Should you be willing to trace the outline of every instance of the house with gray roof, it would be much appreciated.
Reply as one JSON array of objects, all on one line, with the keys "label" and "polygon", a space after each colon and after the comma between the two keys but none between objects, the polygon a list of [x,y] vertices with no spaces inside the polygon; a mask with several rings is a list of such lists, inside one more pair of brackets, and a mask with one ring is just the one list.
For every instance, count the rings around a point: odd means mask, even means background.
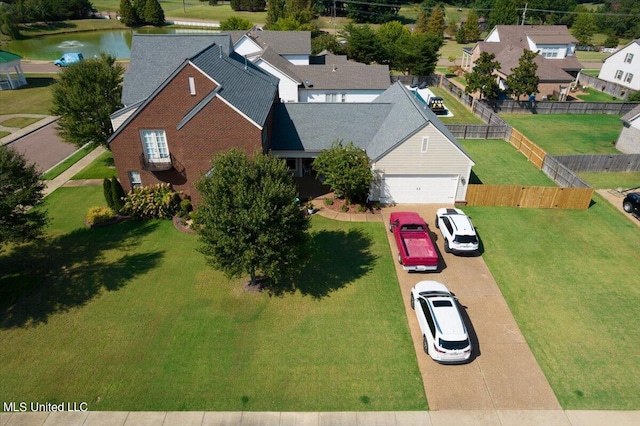
[{"label": "house with gray roof", "polygon": [[[370,198],[385,203],[451,203],[464,200],[473,162],[451,134],[424,102],[398,82],[367,102],[346,102],[343,98],[330,102],[281,102],[278,93],[279,79],[231,49],[230,35],[208,39],[204,36],[186,36],[186,42],[180,41],[183,59],[179,61],[173,57],[165,63],[156,59],[175,38],[159,37],[157,43],[147,37],[136,38],[148,49],[156,48],[156,55],[147,51],[135,53],[123,83],[127,106],[111,115],[114,133],[109,140],[120,182],[126,191],[138,186],[167,183],[197,203],[200,199],[194,183],[210,168],[211,160],[216,154],[235,148],[251,154],[257,151],[271,154],[287,160],[294,176],[302,177],[310,172],[309,163],[336,140],[351,141],[368,153],[377,178]],[[359,73],[368,66],[335,60],[336,64],[293,66],[310,83],[303,82],[306,89],[326,90],[332,84],[344,84],[343,73]],[[325,81],[322,73],[312,74],[311,67],[324,68],[335,82]],[[152,66],[136,63],[150,59]],[[171,52],[179,57],[178,51]]]},{"label": "house with gray roof", "polygon": [[626,154],[640,154],[640,104],[628,113],[621,117],[623,123],[623,127],[616,142],[616,148],[620,151]]},{"label": "house with gray roof", "polygon": [[370,198],[385,203],[452,203],[465,200],[467,187],[474,162],[450,132],[430,109],[398,81],[370,103],[282,103],[276,105],[271,146],[272,155],[287,159],[295,175],[303,176],[309,160],[315,158],[322,150],[329,149],[334,141],[352,142],[366,151],[371,160],[376,179]]},{"label": "house with gray roof", "polygon": [[567,94],[570,86],[576,79],[582,67],[575,54],[575,49],[577,41],[569,32],[568,28],[563,25],[496,25],[483,41],[479,42],[471,49],[463,49],[463,55],[462,68],[468,72],[472,71],[475,62],[482,52],[492,53],[500,64],[500,69],[495,71],[499,84],[502,89],[506,88],[506,79],[519,64],[518,62],[525,49],[539,53],[534,61],[538,67],[537,72],[540,82],[538,89],[540,96],[547,97],[556,94],[561,96]]}]

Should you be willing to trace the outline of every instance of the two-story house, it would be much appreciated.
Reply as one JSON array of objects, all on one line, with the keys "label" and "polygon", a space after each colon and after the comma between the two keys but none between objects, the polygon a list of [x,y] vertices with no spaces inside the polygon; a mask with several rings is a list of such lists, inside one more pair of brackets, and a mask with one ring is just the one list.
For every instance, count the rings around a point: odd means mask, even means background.
[{"label": "two-story house", "polygon": [[537,65],[537,75],[540,80],[538,88],[539,93],[543,98],[555,94],[566,94],[571,84],[576,78],[582,66],[575,55],[576,40],[564,25],[496,25],[483,41],[479,42],[471,49],[464,49],[462,66],[465,71],[471,72],[475,62],[482,52],[493,53],[501,68],[495,72],[500,88],[506,88],[506,79],[519,64],[519,60],[525,49],[539,53],[534,61]]},{"label": "two-story house", "polygon": [[636,91],[640,91],[640,39],[636,39],[625,46],[605,59],[598,76],[600,79],[627,87]]},{"label": "two-story house", "polygon": [[136,186],[168,183],[198,204],[199,197],[194,183],[210,169],[211,160],[218,153],[237,148],[251,154],[257,151],[285,158],[294,176],[303,176],[305,167],[323,150],[337,140],[351,141],[366,151],[374,163],[372,167],[378,178],[372,192],[372,199],[387,203],[451,203],[464,200],[473,162],[451,134],[430,109],[399,83],[394,84],[371,102],[281,102],[278,95],[278,79],[234,51],[229,36],[185,36],[134,36],[130,66],[124,78],[123,97],[126,106],[112,115],[114,133],[109,140],[120,182],[127,191]]}]

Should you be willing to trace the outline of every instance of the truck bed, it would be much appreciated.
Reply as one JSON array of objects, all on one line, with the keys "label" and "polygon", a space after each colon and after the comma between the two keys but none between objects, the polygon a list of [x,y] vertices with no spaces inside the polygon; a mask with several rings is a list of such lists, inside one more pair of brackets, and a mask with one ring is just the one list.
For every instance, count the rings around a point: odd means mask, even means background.
[{"label": "truck bed", "polygon": [[[424,238],[409,238],[403,235],[402,239],[406,250],[407,255],[413,259],[422,258],[435,258],[437,264],[437,254],[434,248],[430,244],[426,244]],[[427,235],[426,238],[430,238]]]}]

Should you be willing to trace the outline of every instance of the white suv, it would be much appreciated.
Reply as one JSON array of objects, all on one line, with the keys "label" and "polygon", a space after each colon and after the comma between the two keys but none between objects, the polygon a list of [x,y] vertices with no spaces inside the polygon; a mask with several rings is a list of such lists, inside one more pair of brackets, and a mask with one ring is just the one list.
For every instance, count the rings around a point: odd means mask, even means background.
[{"label": "white suv", "polygon": [[415,310],[422,334],[424,351],[434,360],[441,363],[465,363],[471,358],[472,346],[460,312],[457,306],[457,299],[452,295],[444,284],[434,281],[420,281],[412,288],[410,297],[411,307]]},{"label": "white suv", "polygon": [[479,241],[474,227],[469,217],[465,215],[462,210],[455,208],[441,208],[437,210],[435,222],[437,228],[439,228],[444,239],[444,248],[446,253],[473,253],[478,251],[479,247]]}]

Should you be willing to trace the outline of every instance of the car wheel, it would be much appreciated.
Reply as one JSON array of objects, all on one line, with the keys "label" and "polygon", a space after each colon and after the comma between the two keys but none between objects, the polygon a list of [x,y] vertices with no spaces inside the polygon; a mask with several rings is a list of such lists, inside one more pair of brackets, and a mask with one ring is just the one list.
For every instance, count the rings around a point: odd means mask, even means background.
[{"label": "car wheel", "polygon": [[445,239],[444,244],[444,249],[446,253],[451,253],[451,252],[448,241],[449,240]]},{"label": "car wheel", "polygon": [[633,206],[631,202],[627,201],[626,200],[623,204],[623,208],[625,212],[630,213],[633,211]]},{"label": "car wheel", "polygon": [[436,214],[435,221],[435,227],[439,229],[438,217]]},{"label": "car wheel", "polygon": [[428,341],[425,335],[423,335],[423,349],[425,353],[429,354],[429,348]]},{"label": "car wheel", "polygon": [[410,297],[410,304],[412,309],[415,310],[415,300],[413,294],[411,294]]},{"label": "car wheel", "polygon": [[402,265],[402,258],[400,254],[398,254],[398,263]]}]

